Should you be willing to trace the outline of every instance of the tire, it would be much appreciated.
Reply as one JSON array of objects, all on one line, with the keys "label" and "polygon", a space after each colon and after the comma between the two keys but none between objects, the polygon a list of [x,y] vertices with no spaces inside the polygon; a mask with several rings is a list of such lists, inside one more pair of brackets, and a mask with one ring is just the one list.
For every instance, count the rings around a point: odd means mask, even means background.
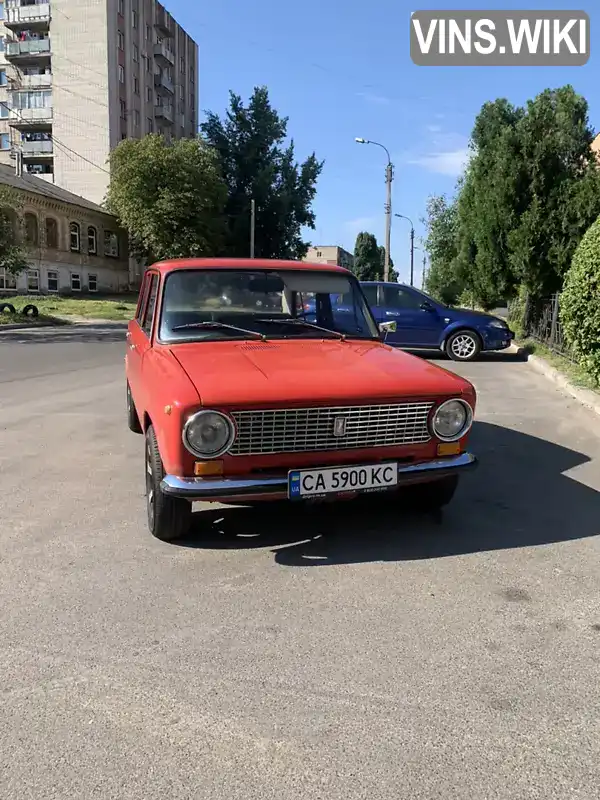
[{"label": "tire", "polygon": [[22,309],[21,314],[24,316],[30,316],[33,318],[37,318],[39,315],[39,311],[36,306],[32,304],[28,304]]},{"label": "tire", "polygon": [[15,307],[12,304],[8,303],[0,303],[0,313],[4,313],[6,311],[14,316],[16,313]]},{"label": "tire", "polygon": [[477,333],[466,329],[464,330],[459,330],[451,334],[446,342],[445,349],[447,355],[451,360],[459,362],[468,362],[473,361],[478,357],[482,347],[481,340]]},{"label": "tire", "polygon": [[146,485],[146,499],[148,526],[151,534],[162,542],[171,542],[181,539],[188,533],[191,524],[192,504],[186,500],[171,497],[163,493],[160,484],[165,474],[153,427],[151,424],[146,433],[145,461]]},{"label": "tire", "polygon": [[406,493],[409,505],[416,510],[433,512],[441,510],[451,502],[459,485],[459,475],[454,475],[430,482],[417,484],[406,488]]},{"label": "tire", "polygon": [[127,422],[129,430],[137,434],[142,434],[143,430],[134,404],[129,384],[127,383],[126,393],[127,403]]}]

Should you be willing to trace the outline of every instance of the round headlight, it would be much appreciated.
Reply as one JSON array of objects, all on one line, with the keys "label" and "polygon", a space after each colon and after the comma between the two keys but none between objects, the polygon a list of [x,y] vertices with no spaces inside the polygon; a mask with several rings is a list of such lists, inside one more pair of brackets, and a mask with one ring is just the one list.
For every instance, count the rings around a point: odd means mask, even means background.
[{"label": "round headlight", "polygon": [[234,426],[228,417],[219,412],[204,410],[191,416],[187,421],[184,427],[182,436],[185,447],[194,455],[204,459],[216,458],[222,455],[230,448],[235,436]]},{"label": "round headlight", "polygon": [[470,430],[473,420],[473,413],[469,404],[462,400],[448,400],[440,405],[433,418],[432,425],[434,434],[440,439],[447,442],[455,441],[463,437]]}]

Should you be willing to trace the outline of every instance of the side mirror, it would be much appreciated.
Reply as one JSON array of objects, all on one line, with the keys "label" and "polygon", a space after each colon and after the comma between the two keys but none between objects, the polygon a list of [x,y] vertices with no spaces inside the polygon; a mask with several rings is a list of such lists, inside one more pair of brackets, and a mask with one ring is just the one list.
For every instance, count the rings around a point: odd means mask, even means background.
[{"label": "side mirror", "polygon": [[425,301],[421,303],[420,308],[427,311],[433,312],[436,310],[434,306],[429,302]]},{"label": "side mirror", "polygon": [[397,321],[390,321],[388,322],[384,322],[379,325],[379,330],[385,339],[385,336],[389,333],[395,333],[397,330]]}]

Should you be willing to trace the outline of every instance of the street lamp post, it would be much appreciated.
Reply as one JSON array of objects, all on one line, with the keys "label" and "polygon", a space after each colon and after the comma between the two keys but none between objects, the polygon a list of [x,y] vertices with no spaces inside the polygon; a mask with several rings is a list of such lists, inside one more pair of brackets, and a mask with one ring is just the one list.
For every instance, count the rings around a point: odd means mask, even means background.
[{"label": "street lamp post", "polygon": [[414,241],[415,233],[414,226],[411,219],[403,215],[399,214],[395,214],[396,217],[401,218],[406,220],[410,223],[411,227],[410,240],[410,284],[412,287],[414,284],[414,248],[415,250]]},{"label": "street lamp post", "polygon": [[384,281],[389,282],[389,269],[390,255],[391,233],[392,201],[392,191],[393,167],[388,149],[383,145],[379,143],[359,137],[354,140],[360,144],[371,144],[382,148],[386,153],[388,161],[386,167],[386,194],[385,215],[386,219],[385,232],[385,249],[384,272]]}]

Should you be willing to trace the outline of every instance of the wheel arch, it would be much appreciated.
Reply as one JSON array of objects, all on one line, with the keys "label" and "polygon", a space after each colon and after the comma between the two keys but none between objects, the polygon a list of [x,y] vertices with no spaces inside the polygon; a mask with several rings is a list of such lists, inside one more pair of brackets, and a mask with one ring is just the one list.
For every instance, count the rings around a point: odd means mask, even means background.
[{"label": "wheel arch", "polygon": [[444,336],[440,346],[442,350],[445,350],[449,338],[455,334],[461,332],[468,332],[474,334],[478,339],[481,350],[484,350],[484,341],[482,336],[476,328],[468,324],[464,324],[456,323],[454,327],[444,332]]}]

